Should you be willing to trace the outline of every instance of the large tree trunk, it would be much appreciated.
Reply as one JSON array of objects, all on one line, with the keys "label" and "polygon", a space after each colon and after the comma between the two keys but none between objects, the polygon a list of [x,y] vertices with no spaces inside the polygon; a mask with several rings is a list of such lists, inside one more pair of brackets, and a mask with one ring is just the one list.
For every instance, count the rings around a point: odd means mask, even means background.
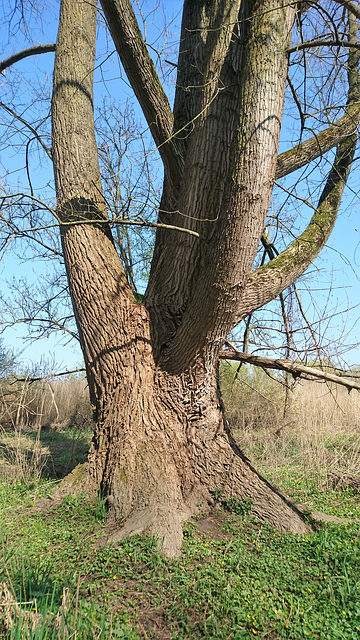
[{"label": "large tree trunk", "polygon": [[[194,14],[188,1],[184,15],[185,31],[191,32],[186,20],[201,20],[201,28],[209,27],[204,56],[207,68],[206,94],[195,96],[191,109],[200,109],[199,128],[182,149],[187,154],[182,181],[167,174],[163,203],[189,215],[175,218],[180,225],[198,228],[204,236],[201,244],[183,232],[159,232],[145,306],[136,302],[129,287],[111,237],[101,185],[93,123],[92,78],[96,21],[96,2],[63,0],[55,61],[53,107],[53,153],[63,251],[97,424],[87,469],[88,486],[100,489],[108,504],[109,518],[117,523],[115,538],[146,529],[156,535],[168,556],[178,554],[182,541],[181,521],[198,512],[207,512],[213,503],[212,490],[221,490],[223,497],[251,498],[255,515],[280,529],[300,533],[309,531],[297,510],[256,472],[237,446],[227,428],[218,383],[218,353],[230,328],[253,262],[268,206],[275,166],[286,77],[286,49],[293,18],[293,9],[284,9],[280,0],[271,0],[272,11],[260,11],[263,2],[218,2],[215,14]],[[240,9],[242,28],[230,46],[234,19]],[[106,3],[118,6],[120,17],[132,7],[128,0]],[[230,92],[220,92],[216,104],[217,84],[227,82]],[[180,126],[183,113],[180,96],[176,106]],[[220,116],[226,106],[228,115],[225,125]],[[171,170],[175,163],[163,161]],[[243,39],[244,49],[235,46]],[[242,75],[237,69],[244,64]]]},{"label": "large tree trunk", "polygon": [[[119,362],[117,382],[103,420],[98,423],[90,459],[90,473],[108,500],[110,518],[121,525],[115,536],[115,540],[141,530],[148,530],[158,538],[166,554],[175,555],[180,551],[182,536],[182,522],[193,514],[207,512],[213,504],[212,490],[220,490],[223,499],[236,495],[241,499],[247,498],[252,501],[254,514],[281,530],[302,533],[310,530],[290,505],[273,487],[257,474],[247,459],[241,453],[226,427],[216,374],[192,370],[180,376],[172,376],[158,369],[154,363],[144,322],[144,335],[138,337],[131,350],[130,361]],[[135,325],[146,318],[143,308],[133,315]]]},{"label": "large tree trunk", "polygon": [[133,311],[133,327],[137,329],[136,338],[123,359],[119,351],[117,367],[107,384],[107,397],[111,398],[97,426],[89,463],[90,474],[107,498],[110,518],[124,525],[114,537],[119,538],[144,529],[156,535],[168,556],[179,553],[182,537],[182,521],[197,513],[207,512],[213,504],[212,490],[220,490],[223,499],[233,496],[251,499],[254,513],[261,519],[282,530],[303,533],[309,530],[292,506],[256,472],[237,446],[227,428],[220,396],[216,371],[206,372],[202,366],[195,367],[181,375],[171,375],[157,367],[153,359],[146,310],[141,306]]},{"label": "large tree trunk", "polygon": [[[218,384],[217,365],[210,366],[208,359],[199,358],[193,366],[181,374],[171,374],[155,363],[153,353],[148,312],[142,303],[138,305],[119,276],[119,262],[112,242],[101,228],[79,225],[63,229],[63,242],[74,305],[80,315],[79,323],[92,401],[96,409],[97,424],[88,463],[88,486],[100,491],[107,501],[110,520],[119,523],[111,539],[119,539],[132,533],[148,530],[157,537],[165,553],[171,557],[179,552],[182,538],[182,522],[193,514],[207,512],[213,504],[212,490],[220,490],[224,499],[234,495],[252,500],[254,514],[281,530],[303,533],[309,530],[294,506],[257,473],[236,444],[227,427]],[[101,284],[103,292],[101,300],[93,294]]]}]

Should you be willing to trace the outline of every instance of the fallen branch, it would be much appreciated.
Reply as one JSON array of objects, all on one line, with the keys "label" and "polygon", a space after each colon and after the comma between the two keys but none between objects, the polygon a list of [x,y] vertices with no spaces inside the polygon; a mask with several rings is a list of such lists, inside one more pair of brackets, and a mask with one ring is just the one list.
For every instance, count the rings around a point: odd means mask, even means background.
[{"label": "fallen branch", "polygon": [[275,359],[268,358],[242,352],[236,350],[231,343],[226,342],[226,346],[230,349],[220,351],[219,357],[222,359],[239,361],[253,365],[265,369],[272,369],[281,370],[290,373],[294,378],[305,377],[311,377],[335,383],[346,387],[349,392],[353,389],[360,390],[360,384],[336,375],[332,374],[287,360]]}]

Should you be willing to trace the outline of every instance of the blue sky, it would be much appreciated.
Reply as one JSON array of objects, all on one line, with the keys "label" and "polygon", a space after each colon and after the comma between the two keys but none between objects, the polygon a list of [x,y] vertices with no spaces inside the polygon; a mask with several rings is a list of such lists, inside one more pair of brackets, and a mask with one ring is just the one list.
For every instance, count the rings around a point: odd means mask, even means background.
[{"label": "blue sky", "polygon": [[[308,315],[312,317],[311,305],[324,304],[328,299],[328,308],[336,310],[349,309],[348,314],[335,315],[328,327],[328,338],[335,341],[346,331],[350,331],[346,341],[348,345],[357,345],[360,341],[360,325],[358,321],[360,314],[360,288],[359,284],[360,246],[359,196],[355,194],[360,189],[359,170],[357,166],[346,191],[336,227],[326,249],[322,253],[317,262],[321,268],[321,272],[313,276],[311,282],[313,288],[316,292],[312,301],[303,293]],[[4,344],[17,352],[24,364],[44,362],[53,362],[56,370],[73,369],[81,364],[82,358],[79,346],[75,343],[69,344],[68,340],[52,335],[28,344],[26,328],[20,325],[5,330],[3,337]],[[38,274],[46,267],[40,262],[25,262],[11,253],[6,253],[0,265],[0,285],[2,293],[6,292],[6,281],[11,279],[13,275],[27,277],[30,283],[36,283]],[[57,18],[57,8],[46,7],[42,16],[29,16],[29,26],[37,28],[31,38],[34,44],[52,42],[56,40]],[[95,89],[99,97],[108,91],[112,95],[120,95],[123,101],[131,93],[127,84],[119,80],[120,73],[117,59],[114,54],[105,65],[109,79],[106,90],[100,83],[101,73],[97,78]],[[25,70],[25,82],[30,82],[34,68],[40,66],[43,81],[47,75],[51,78],[53,59],[53,53],[42,57],[17,63],[15,73],[15,82]],[[0,20],[0,39],[5,45],[4,58],[15,51],[30,46],[19,30],[16,37],[10,37],[4,22]],[[36,157],[33,161],[34,180],[42,187],[49,179],[51,172],[50,166],[37,164]],[[2,160],[7,169],[14,169],[19,159],[16,152],[9,150]],[[179,23],[180,0],[166,2],[166,14],[178,16],[175,23]],[[349,365],[360,363],[360,347],[354,346],[345,358]],[[157,28],[150,14],[148,32],[154,40],[157,36]],[[100,51],[105,58],[107,45],[106,38],[102,38],[100,45]],[[170,29],[177,30],[174,22],[170,28],[169,43],[175,42]],[[15,174],[11,180],[24,179],[24,173]],[[26,85],[23,84],[24,100],[26,96]],[[329,283],[333,288],[328,296]]]}]

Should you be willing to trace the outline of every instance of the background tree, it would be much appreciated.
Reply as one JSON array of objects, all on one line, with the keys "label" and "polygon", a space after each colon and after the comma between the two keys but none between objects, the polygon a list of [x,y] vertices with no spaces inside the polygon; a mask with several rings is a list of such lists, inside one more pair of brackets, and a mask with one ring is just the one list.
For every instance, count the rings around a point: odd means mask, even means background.
[{"label": "background tree", "polygon": [[[214,490],[252,500],[255,515],[286,531],[304,532],[308,530],[298,509],[261,477],[239,450],[227,427],[218,384],[218,357],[226,337],[239,321],[283,292],[307,269],[325,244],[333,228],[355,151],[360,116],[357,26],[359,11],[352,2],[313,3],[308,11],[296,3],[249,1],[184,2],[173,111],[161,84],[129,0],[102,0],[102,9],[125,72],[144,113],[164,166],[164,184],[148,287],[142,304],[135,296],[128,265],[122,266],[111,231],[112,222],[101,182],[98,148],[95,136],[92,80],[95,61],[96,2],[62,0],[56,49],[52,109],[52,150],[57,198],[55,216],[59,222],[63,256],[97,424],[88,463],[66,483],[67,490],[100,489],[107,500],[109,517],[120,524],[113,538],[146,529],[158,535],[168,556],[180,551],[182,520],[213,505]],[[264,228],[274,183],[337,147],[308,227],[272,261],[252,270]],[[277,156],[287,77],[303,135],[307,115],[294,87],[294,77],[301,87],[301,73],[306,75],[308,62],[303,51],[314,51],[317,65],[321,50],[344,49],[347,61],[336,55],[345,97],[335,121],[325,123],[319,114],[320,132]],[[321,15],[323,32],[312,35]],[[296,71],[289,78],[289,59],[295,61]],[[332,113],[327,99],[323,114]],[[312,100],[316,104],[316,82]]]}]

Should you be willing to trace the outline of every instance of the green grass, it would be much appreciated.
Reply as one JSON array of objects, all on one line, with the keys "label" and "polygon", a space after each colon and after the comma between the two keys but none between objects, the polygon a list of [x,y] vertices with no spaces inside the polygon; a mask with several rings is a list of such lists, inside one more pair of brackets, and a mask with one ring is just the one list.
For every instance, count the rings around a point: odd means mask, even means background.
[{"label": "green grass", "polygon": [[[248,385],[233,385],[233,371],[228,370],[227,412],[241,446],[261,473],[309,511],[318,511],[353,520],[348,524],[328,524],[319,531],[303,537],[279,533],[252,518],[251,502],[232,498],[224,499],[220,491],[213,491],[218,507],[209,517],[190,520],[184,527],[183,553],[178,560],[166,560],[151,537],[136,536],[112,547],[100,545],[105,529],[106,512],[102,500],[90,505],[83,495],[65,499],[57,510],[44,514],[33,510],[39,500],[51,492],[57,481],[85,459],[91,438],[88,421],[61,418],[59,424],[38,430],[24,428],[16,440],[11,429],[0,433],[0,571],[0,640],[106,640],[121,638],[132,640],[235,640],[255,638],[266,640],[360,640],[360,496],[353,489],[331,490],[331,472],[359,477],[359,449],[357,397],[339,396],[341,412],[328,396],[318,399],[318,390],[307,384],[299,394],[288,424],[283,417],[283,390],[262,372],[247,373],[242,369],[241,376],[262,393],[251,392]],[[71,396],[70,387],[60,387],[59,408]]]},{"label": "green grass", "polygon": [[[125,638],[132,640],[151,638],[155,640],[200,638],[238,640],[243,638],[290,639],[360,639],[360,582],[359,523],[326,526],[320,532],[303,537],[279,533],[256,521],[246,509],[218,509],[205,523],[202,519],[186,522],[182,557],[167,561],[158,550],[153,539],[145,536],[135,536],[112,548],[99,546],[99,538],[103,532],[105,512],[102,502],[92,505],[82,496],[67,498],[59,508],[45,516],[30,509],[38,498],[49,491],[49,482],[28,484],[0,485],[0,523],[2,555],[0,566],[0,581],[12,588],[14,597],[24,611],[36,611],[40,616],[33,632],[30,622],[20,621],[10,630],[0,626],[0,638],[58,639]],[[343,500],[358,514],[357,497],[349,492],[334,492],[313,497],[316,507],[328,512]],[[287,490],[292,489],[287,477]],[[65,606],[61,606],[65,594]]]},{"label": "green grass", "polygon": [[334,489],[320,489],[315,478],[308,477],[302,474],[302,468],[295,465],[284,465],[274,470],[270,467],[264,467],[262,471],[268,479],[278,486],[284,493],[289,495],[296,502],[300,504],[304,503],[310,511],[319,511],[331,515],[337,516],[341,518],[360,519],[360,504],[359,493],[350,488],[339,491]]}]

